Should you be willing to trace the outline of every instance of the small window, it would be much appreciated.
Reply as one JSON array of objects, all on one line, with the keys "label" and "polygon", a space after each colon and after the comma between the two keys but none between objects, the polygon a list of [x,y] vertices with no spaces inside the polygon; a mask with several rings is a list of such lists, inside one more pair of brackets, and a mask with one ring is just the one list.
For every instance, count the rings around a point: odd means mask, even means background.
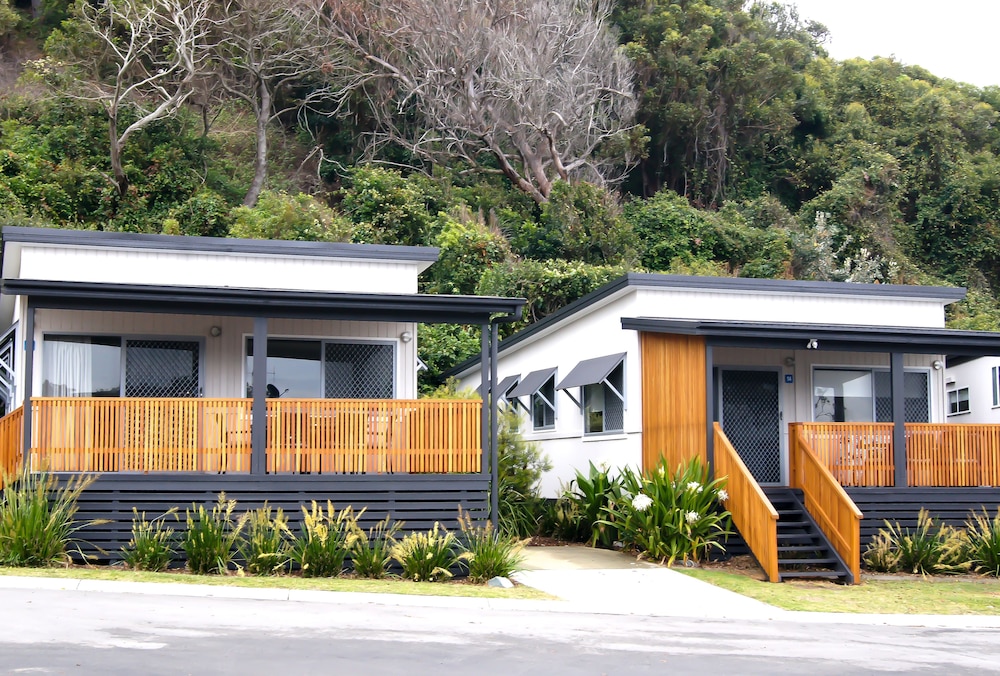
[{"label": "small window", "polygon": [[992,380],[993,402],[993,407],[1000,407],[1000,367],[994,366],[992,369]]},{"label": "small window", "polygon": [[970,411],[969,388],[962,388],[948,392],[949,406],[949,415],[967,413]]},{"label": "small window", "polygon": [[624,411],[623,384],[624,374],[623,361],[619,363],[607,377],[599,383],[590,384],[583,386],[583,399],[585,434],[619,433],[624,431]]},{"label": "small window", "polygon": [[531,404],[533,427],[536,430],[552,429],[555,425],[555,376],[551,375],[531,396]]}]

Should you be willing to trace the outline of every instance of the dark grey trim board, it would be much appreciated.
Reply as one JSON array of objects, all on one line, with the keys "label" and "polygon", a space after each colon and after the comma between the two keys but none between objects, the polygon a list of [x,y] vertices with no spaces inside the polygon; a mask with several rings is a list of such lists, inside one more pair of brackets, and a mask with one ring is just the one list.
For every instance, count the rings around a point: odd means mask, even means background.
[{"label": "dark grey trim board", "polygon": [[650,332],[705,336],[708,343],[717,346],[790,349],[805,350],[810,341],[816,340],[818,350],[870,352],[890,352],[938,354],[1000,355],[1000,333],[933,328],[899,327],[880,327],[841,325],[708,321],[637,317],[626,317],[621,320],[623,329]]},{"label": "dark grey trim board", "polygon": [[336,258],[417,261],[437,261],[439,248],[426,247],[276,240],[257,240],[192,236],[163,235],[9,226],[3,228],[0,234],[5,253],[9,244],[18,243],[86,247],[141,249],[164,251],[219,253]]},{"label": "dark grey trim board", "polygon": [[2,283],[2,294],[28,296],[38,308],[214,315],[223,316],[263,316],[271,318],[330,319],[372,321],[409,321],[435,323],[487,323],[492,315],[502,315],[501,321],[512,321],[520,318],[525,299],[492,297],[421,294],[378,294],[283,291],[260,289],[164,286],[68,282],[45,280],[4,279]]},{"label": "dark grey trim board", "polygon": [[[266,500],[271,507],[284,509],[293,532],[298,532],[302,516],[301,508],[315,500],[325,508],[328,499],[338,510],[351,505],[356,511],[367,507],[360,524],[367,529],[389,514],[393,520],[404,521],[404,531],[428,530],[437,522],[450,530],[457,530],[458,505],[478,522],[486,521],[489,507],[489,475],[477,474],[419,475],[228,475],[173,474],[169,475],[102,475],[78,499],[77,522],[101,519],[109,522],[85,527],[78,534],[83,552],[104,562],[121,560],[121,549],[130,539],[134,506],[150,520],[173,507],[179,507],[179,520],[170,519],[168,525],[180,534],[185,530],[184,511],[194,503],[211,507],[221,492],[238,501],[236,515],[262,506]],[[58,474],[61,485],[74,475]]]},{"label": "dark grey trim board", "polygon": [[911,529],[915,528],[920,508],[926,508],[938,522],[961,527],[972,511],[982,512],[984,506],[992,519],[1000,506],[1000,488],[977,487],[957,488],[915,488],[856,488],[844,487],[847,493],[864,515],[861,524],[862,551],[883,526],[886,520]]}]

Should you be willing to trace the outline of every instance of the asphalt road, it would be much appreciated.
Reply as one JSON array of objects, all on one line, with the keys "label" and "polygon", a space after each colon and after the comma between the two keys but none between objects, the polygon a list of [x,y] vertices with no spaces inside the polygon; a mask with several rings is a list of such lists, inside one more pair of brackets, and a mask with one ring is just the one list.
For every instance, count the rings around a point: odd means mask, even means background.
[{"label": "asphalt road", "polygon": [[852,624],[774,621],[714,620],[472,608],[456,601],[455,608],[185,597],[57,590],[0,589],[0,674],[226,674],[284,676],[300,674],[444,674],[513,676],[519,674],[807,674],[811,676],[872,673],[953,674],[1000,674],[1000,630],[893,627]]}]

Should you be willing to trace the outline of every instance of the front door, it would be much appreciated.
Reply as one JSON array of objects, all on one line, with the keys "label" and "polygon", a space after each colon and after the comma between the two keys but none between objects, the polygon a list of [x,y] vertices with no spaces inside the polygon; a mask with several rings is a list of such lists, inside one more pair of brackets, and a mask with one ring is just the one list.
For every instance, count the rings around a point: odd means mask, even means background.
[{"label": "front door", "polygon": [[781,421],[779,373],[774,370],[753,370],[721,369],[720,374],[720,397],[719,418],[724,432],[756,480],[762,484],[780,484],[782,480]]}]

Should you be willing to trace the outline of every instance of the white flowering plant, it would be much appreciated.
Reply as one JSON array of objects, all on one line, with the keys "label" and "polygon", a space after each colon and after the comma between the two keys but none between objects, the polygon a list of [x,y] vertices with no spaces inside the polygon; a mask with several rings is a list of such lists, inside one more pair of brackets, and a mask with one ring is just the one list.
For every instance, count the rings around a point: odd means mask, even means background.
[{"label": "white flowering plant", "polygon": [[563,491],[562,496],[556,501],[550,521],[550,530],[559,536],[574,540],[586,541],[592,546],[612,548],[619,539],[618,532],[614,524],[602,519],[607,509],[617,504],[622,495],[620,479],[614,476],[606,465],[595,466],[591,461],[587,475],[577,470],[576,476]]},{"label": "white flowering plant", "polygon": [[620,499],[608,501],[602,508],[603,516],[596,522],[613,529],[624,546],[636,551],[645,558],[671,564],[677,560],[698,561],[713,548],[722,549],[721,540],[730,533],[730,514],[720,505],[728,496],[724,489],[724,479],[709,480],[708,469],[698,458],[694,458],[670,473],[662,464],[646,474],[627,468],[618,476]]}]

